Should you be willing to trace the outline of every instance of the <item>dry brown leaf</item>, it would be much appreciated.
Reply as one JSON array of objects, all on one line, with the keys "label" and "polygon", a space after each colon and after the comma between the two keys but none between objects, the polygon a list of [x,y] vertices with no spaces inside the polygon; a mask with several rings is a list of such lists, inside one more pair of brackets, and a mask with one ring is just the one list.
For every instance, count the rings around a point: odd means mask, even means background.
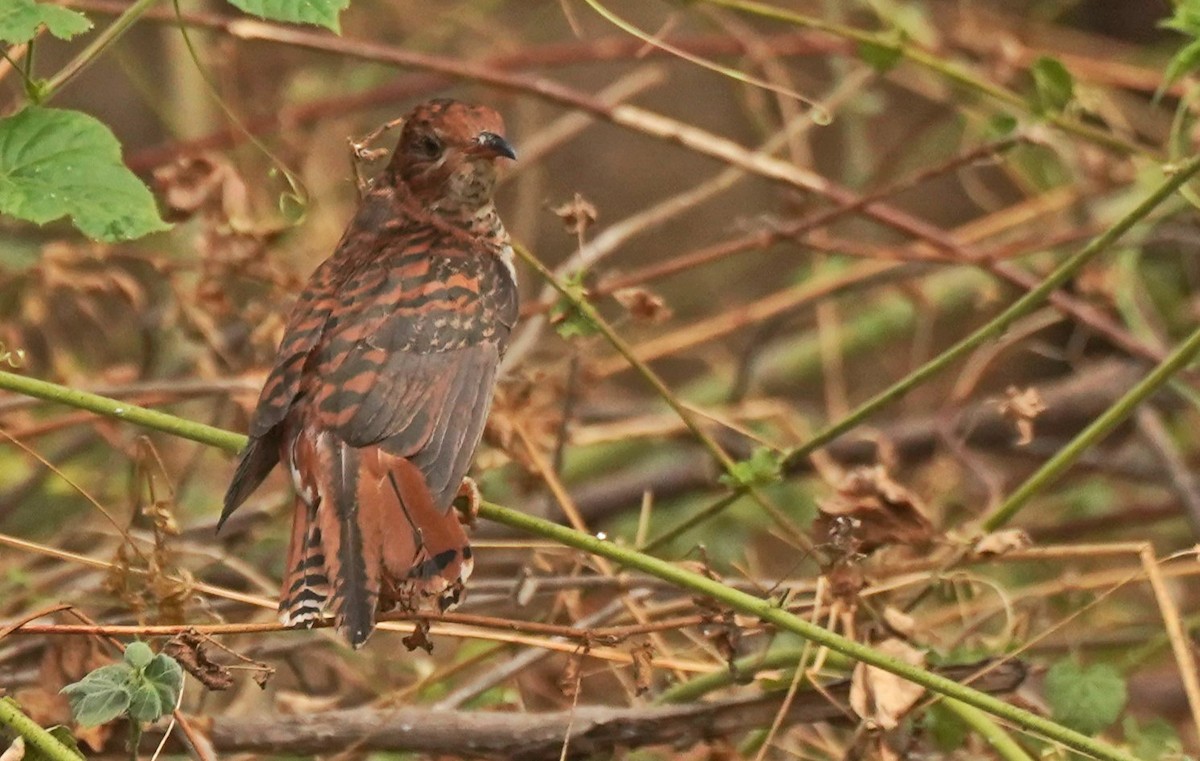
[{"label": "dry brown leaf", "polygon": [[430,626],[429,621],[422,619],[416,622],[412,633],[402,638],[402,642],[410,653],[419,648],[423,650],[427,653],[432,653],[433,649],[433,644],[428,637]]},{"label": "dry brown leaf", "polygon": [[650,642],[646,641],[632,648],[631,653],[636,694],[640,696],[648,691],[652,685],[653,673],[652,661],[654,649]]},{"label": "dry brown leaf", "polygon": [[558,681],[558,685],[564,697],[574,699],[578,694],[581,679],[583,658],[588,649],[586,644],[569,655],[564,669]]},{"label": "dry brown leaf", "polygon": [[[924,688],[886,671],[860,663],[855,666],[851,682],[850,705],[861,718],[885,730],[895,729],[907,712],[918,702],[924,692]],[[902,640],[893,638],[882,641],[873,647],[876,651],[914,666],[924,666],[924,654]]]},{"label": "dry brown leaf", "polygon": [[1003,555],[1015,551],[1027,548],[1034,543],[1028,533],[1021,529],[1005,529],[987,534],[975,543],[972,549],[974,555],[987,557]]},{"label": "dry brown leaf", "polygon": [[553,209],[553,213],[561,218],[568,233],[579,236],[586,232],[597,219],[598,213],[596,207],[579,193],[575,193],[573,199]]},{"label": "dry brown leaf", "polygon": [[44,726],[69,723],[71,719],[69,703],[66,697],[57,691],[62,685],[52,685],[44,686],[40,685],[16,690],[13,697],[20,704],[24,713],[37,724]]},{"label": "dry brown leaf", "polygon": [[288,715],[300,715],[316,713],[332,710],[338,706],[341,697],[337,694],[321,695],[313,695],[303,692],[288,690],[279,690],[274,696],[274,707],[278,713]]},{"label": "dry brown leaf", "polygon": [[1043,412],[1047,409],[1045,404],[1036,388],[1030,387],[1022,391],[1013,386],[1006,388],[1006,398],[999,406],[1000,414],[1014,423],[1018,432],[1017,446],[1024,446],[1029,444],[1033,439],[1034,430],[1033,421]]},{"label": "dry brown leaf", "polygon": [[616,290],[612,294],[615,300],[637,321],[652,323],[662,322],[672,317],[672,310],[666,306],[664,299],[659,295],[643,287],[629,287]]},{"label": "dry brown leaf", "polygon": [[916,621],[914,617],[892,606],[888,606],[884,608],[883,617],[888,626],[901,635],[910,636],[916,631]]},{"label": "dry brown leaf", "polygon": [[115,722],[93,726],[72,725],[72,733],[77,741],[88,746],[93,751],[99,753],[105,749],[116,726]]},{"label": "dry brown leaf", "polygon": [[234,684],[233,675],[227,667],[212,660],[204,649],[204,637],[192,631],[185,631],[176,635],[162,647],[162,652],[176,659],[184,669],[210,690],[226,690]]},{"label": "dry brown leaf", "polygon": [[250,217],[247,186],[231,163],[216,155],[187,156],[155,170],[154,179],[167,208],[167,217],[173,221],[185,220],[198,213],[216,214],[236,225],[246,222]]},{"label": "dry brown leaf", "polygon": [[7,749],[0,753],[0,761],[22,761],[25,756],[25,742],[23,737],[18,735],[12,742]]},{"label": "dry brown leaf", "polygon": [[821,541],[831,541],[847,533],[853,537],[857,551],[867,554],[884,545],[900,545],[920,548],[929,545],[934,535],[934,530],[918,497],[889,476],[882,466],[855,468],[846,474],[833,496],[818,503],[819,513],[814,525],[814,531]]}]

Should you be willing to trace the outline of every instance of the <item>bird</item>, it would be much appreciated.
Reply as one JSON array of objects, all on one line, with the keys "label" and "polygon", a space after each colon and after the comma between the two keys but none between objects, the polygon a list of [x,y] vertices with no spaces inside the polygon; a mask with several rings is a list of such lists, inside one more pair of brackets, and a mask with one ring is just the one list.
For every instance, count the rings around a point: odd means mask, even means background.
[{"label": "bird", "polygon": [[368,188],[332,256],[317,267],[292,308],[274,364],[264,384],[218,520],[217,530],[281,462],[296,493],[292,530],[280,595],[279,616],[284,626],[312,626],[331,611],[337,631],[357,650],[374,630],[379,609],[419,610],[435,603],[442,612],[457,603],[474,564],[471,548],[453,500],[473,482],[464,480],[482,436],[500,364],[518,316],[518,293],[511,243],[493,202],[499,163],[517,159],[500,115],[490,107],[440,98],[418,105],[404,118],[398,143],[385,169]]}]

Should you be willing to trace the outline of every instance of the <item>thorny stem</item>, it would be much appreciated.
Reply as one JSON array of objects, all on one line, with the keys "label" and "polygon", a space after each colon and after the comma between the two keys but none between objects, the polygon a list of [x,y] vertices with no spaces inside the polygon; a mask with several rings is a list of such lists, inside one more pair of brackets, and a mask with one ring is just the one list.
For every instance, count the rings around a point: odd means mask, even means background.
[{"label": "thorny stem", "polygon": [[952,698],[1080,752],[1111,761],[1137,761],[1135,756],[940,675],[884,655],[868,646],[844,637],[800,618],[778,607],[770,600],[758,598],[662,560],[493,503],[485,502],[480,505],[480,516],[611,560],[632,569],[639,570],[715,600],[744,615],[753,616],[855,660],[892,673],[941,695]]},{"label": "thorny stem", "polygon": [[[1139,761],[1130,754],[945,677],[882,654],[868,646],[846,638],[800,618],[776,606],[771,600],[762,599],[649,555],[489,502],[480,504],[479,516],[607,559],[716,600],[734,610],[776,626],[843,655],[894,674],[944,696],[953,698],[1073,749],[1107,761]],[[232,452],[241,448],[248,439],[241,435],[93,395],[0,372],[0,387],[68,404],[180,436]],[[54,761],[78,761],[74,758],[56,757]],[[0,707],[0,722],[8,716]]]},{"label": "thorny stem", "polygon": [[174,435],[234,453],[240,450],[246,443],[246,437],[241,435],[158,411],[132,405],[125,402],[0,370],[0,388],[52,402],[57,402]]}]

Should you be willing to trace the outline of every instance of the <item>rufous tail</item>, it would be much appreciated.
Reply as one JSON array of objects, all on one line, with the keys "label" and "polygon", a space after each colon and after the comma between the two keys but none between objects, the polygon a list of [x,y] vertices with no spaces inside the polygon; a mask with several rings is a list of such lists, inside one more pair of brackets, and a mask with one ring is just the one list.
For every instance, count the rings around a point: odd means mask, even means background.
[{"label": "rufous tail", "polygon": [[421,471],[406,459],[391,455],[375,447],[354,448],[327,432],[300,431],[293,448],[293,475],[298,496],[279,610],[284,625],[312,625],[327,607],[332,610],[337,628],[356,649],[364,643],[375,627],[377,608],[403,607],[412,611],[433,600],[443,610],[457,602],[473,565],[471,549],[456,510],[436,506]]}]

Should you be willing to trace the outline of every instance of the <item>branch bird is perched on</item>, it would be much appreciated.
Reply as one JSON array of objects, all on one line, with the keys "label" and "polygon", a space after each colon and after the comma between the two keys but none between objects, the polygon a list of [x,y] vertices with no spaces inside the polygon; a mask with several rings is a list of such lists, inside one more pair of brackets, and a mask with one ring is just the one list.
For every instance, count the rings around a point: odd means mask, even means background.
[{"label": "branch bird is perched on", "polygon": [[497,158],[516,159],[496,111],[445,99],[420,105],[406,118],[398,146],[386,170],[367,194],[332,256],[315,271],[293,309],[274,366],[263,388],[250,428],[250,437],[226,495],[218,528],[280,461],[289,471],[298,497],[279,609],[285,625],[312,625],[329,606],[340,632],[357,648],[375,627],[377,607],[413,607],[434,598],[442,609],[456,602],[472,567],[471,549],[453,506],[482,433],[497,371],[519,309],[510,242],[493,203]]}]

